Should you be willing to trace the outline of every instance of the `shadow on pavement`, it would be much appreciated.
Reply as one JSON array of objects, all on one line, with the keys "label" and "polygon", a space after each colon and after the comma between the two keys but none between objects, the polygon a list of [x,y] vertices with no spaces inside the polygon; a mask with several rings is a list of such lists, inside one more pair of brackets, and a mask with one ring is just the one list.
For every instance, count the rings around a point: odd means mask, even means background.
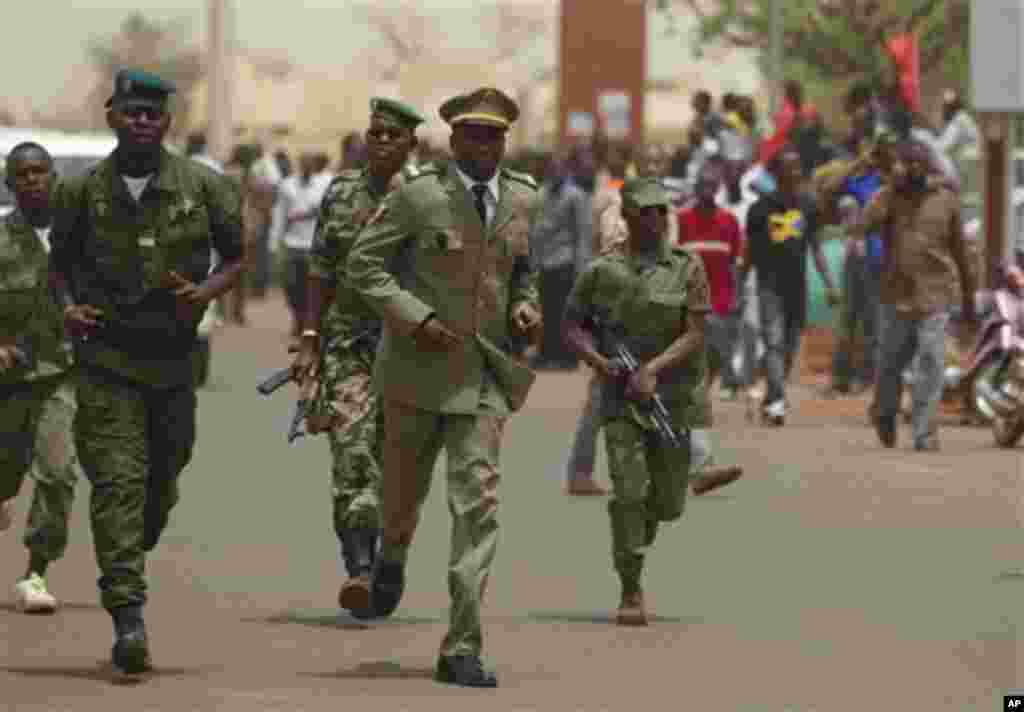
[{"label": "shadow on pavement", "polygon": [[[527,618],[534,621],[546,622],[585,623],[615,625],[615,613],[608,611],[595,612],[565,611],[541,611],[528,613]],[[695,625],[704,623],[704,619],[699,617],[672,617],[653,615],[648,614],[648,620],[652,623],[671,623],[687,625]]]},{"label": "shadow on pavement", "polygon": [[1024,569],[1012,569],[1000,573],[996,578],[996,582],[1024,582]]},{"label": "shadow on pavement", "polygon": [[375,661],[360,664],[353,668],[339,670],[334,672],[318,673],[304,673],[303,676],[325,679],[432,679],[434,671],[432,667],[428,668],[418,667],[404,667],[398,663],[390,661]]},{"label": "shadow on pavement", "polygon": [[[85,603],[74,602],[70,603],[61,603],[57,612],[57,614],[68,611],[99,611],[103,610],[100,605],[93,603]],[[11,602],[0,603],[0,612],[22,613],[18,609],[16,604]],[[38,614],[41,615],[48,615],[46,614]]]},{"label": "shadow on pavement", "polygon": [[210,669],[196,668],[155,667],[152,671],[136,676],[127,676],[115,671],[107,660],[93,666],[71,667],[0,667],[0,671],[31,678],[54,678],[88,680],[116,685],[126,685],[141,684],[152,678],[180,678],[202,676],[210,672]]},{"label": "shadow on pavement", "polygon": [[277,625],[302,625],[306,626],[353,630],[364,630],[376,627],[432,624],[442,622],[437,618],[431,618],[408,616],[392,616],[386,619],[370,620],[360,620],[344,613],[331,613],[288,611],[267,617],[243,619],[243,622]]}]

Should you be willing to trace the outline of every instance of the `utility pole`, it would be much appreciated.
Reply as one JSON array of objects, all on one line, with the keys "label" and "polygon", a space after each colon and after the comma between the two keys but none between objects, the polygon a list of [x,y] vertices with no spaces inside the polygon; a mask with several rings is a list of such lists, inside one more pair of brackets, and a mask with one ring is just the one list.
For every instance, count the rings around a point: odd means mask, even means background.
[{"label": "utility pole", "polygon": [[229,0],[209,0],[208,11],[208,40],[207,113],[208,121],[207,134],[208,150],[211,156],[222,162],[227,160],[233,140],[233,81],[233,18]]}]

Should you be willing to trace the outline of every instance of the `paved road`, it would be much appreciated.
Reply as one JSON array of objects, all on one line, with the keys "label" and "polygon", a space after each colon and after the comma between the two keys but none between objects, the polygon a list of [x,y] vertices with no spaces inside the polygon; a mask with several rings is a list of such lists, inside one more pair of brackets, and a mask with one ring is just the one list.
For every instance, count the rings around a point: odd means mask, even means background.
[{"label": "paved road", "polygon": [[[648,600],[658,618],[646,629],[621,630],[609,624],[618,584],[609,567],[607,518],[601,500],[572,500],[561,495],[561,463],[584,387],[584,374],[543,374],[524,414],[513,420],[507,435],[502,509],[503,537],[486,613],[486,655],[501,675],[499,691],[468,691],[440,686],[428,680],[445,619],[448,521],[442,480],[434,486],[412,554],[409,592],[394,619],[365,626],[337,613],[334,603],[340,574],[330,522],[326,443],[319,439],[289,447],[283,442],[290,395],[261,400],[254,390],[258,378],[283,361],[281,304],[273,300],[254,310],[253,326],[218,332],[211,387],[200,395],[200,443],[183,483],[183,500],[149,568],[153,595],[147,614],[158,673],[141,686],[114,686],[103,667],[111,640],[109,619],[96,605],[86,485],[79,485],[71,550],[49,575],[52,587],[67,604],[57,617],[31,618],[0,608],[0,710],[239,710],[544,710],[596,712],[602,710],[997,710],[1003,690],[1024,686],[1021,604],[1024,593],[1020,451],[997,451],[983,429],[945,428],[941,454],[882,451],[863,422],[863,401],[822,404],[798,396],[796,414],[782,431],[747,427],[738,405],[716,406],[722,456],[746,464],[749,475],[730,489],[692,501],[682,522],[665,531],[649,564]],[[15,529],[0,540],[0,559],[12,584],[25,557]],[[18,503],[19,528],[28,502],[24,495]]]}]

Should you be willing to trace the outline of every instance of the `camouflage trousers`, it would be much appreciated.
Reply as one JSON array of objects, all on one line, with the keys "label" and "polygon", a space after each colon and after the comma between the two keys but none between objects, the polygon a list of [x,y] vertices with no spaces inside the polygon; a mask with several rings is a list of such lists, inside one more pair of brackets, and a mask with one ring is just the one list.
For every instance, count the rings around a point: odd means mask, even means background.
[{"label": "camouflage trousers", "polygon": [[444,414],[421,410],[392,400],[384,400],[385,448],[384,453],[382,559],[405,562],[420,516],[421,507],[428,494],[436,461],[441,449],[445,448],[447,463],[447,497],[452,523],[448,581],[451,600],[449,630],[441,645],[441,655],[478,655],[482,648],[481,607],[498,541],[497,488],[500,477],[499,459],[501,439],[506,417],[495,414]]},{"label": "camouflage trousers", "polygon": [[612,492],[608,507],[611,524],[613,564],[625,588],[634,593],[640,587],[645,555],[655,541],[659,523],[677,520],[683,515],[690,472],[690,445],[676,449],[666,447],[659,442],[654,434],[626,418],[614,418],[604,424],[605,438]]},{"label": "camouflage trousers", "polygon": [[75,384],[71,377],[65,377],[43,405],[35,437],[35,454],[30,474],[34,487],[24,540],[25,546],[35,555],[51,562],[60,559],[65,552],[68,540],[68,526],[79,469],[72,432],[76,408]]},{"label": "camouflage trousers", "polygon": [[380,525],[379,508],[379,495],[381,472],[383,417],[378,397],[371,389],[369,359],[345,350],[325,353],[321,367],[321,392],[315,412],[321,417],[330,419],[331,424],[327,432],[332,458],[331,480],[334,528],[339,537],[344,530],[365,528],[378,529]]},{"label": "camouflage trousers", "polygon": [[0,501],[12,500],[18,493],[24,480],[30,469],[36,453],[39,424],[46,405],[50,401],[61,382],[61,376],[0,386]]},{"label": "camouflage trousers", "polygon": [[145,561],[147,552],[154,548],[168,522],[169,513],[179,498],[178,477],[190,460],[195,440],[196,394],[191,384],[170,388],[154,388],[132,381],[100,368],[82,366],[78,383],[78,409],[74,424],[75,443],[84,471],[92,486],[90,513],[96,557],[101,574],[98,582],[103,606],[109,610],[128,605],[143,605],[146,600]]}]

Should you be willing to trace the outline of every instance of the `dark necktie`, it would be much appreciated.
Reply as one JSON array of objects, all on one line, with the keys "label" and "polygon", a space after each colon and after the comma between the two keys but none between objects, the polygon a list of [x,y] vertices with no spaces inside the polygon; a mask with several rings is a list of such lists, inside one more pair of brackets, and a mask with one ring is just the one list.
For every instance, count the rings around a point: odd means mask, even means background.
[{"label": "dark necktie", "polygon": [[488,186],[485,184],[477,184],[472,186],[472,191],[475,197],[475,206],[483,224],[486,228],[487,224],[487,209],[485,199],[488,190]]}]

